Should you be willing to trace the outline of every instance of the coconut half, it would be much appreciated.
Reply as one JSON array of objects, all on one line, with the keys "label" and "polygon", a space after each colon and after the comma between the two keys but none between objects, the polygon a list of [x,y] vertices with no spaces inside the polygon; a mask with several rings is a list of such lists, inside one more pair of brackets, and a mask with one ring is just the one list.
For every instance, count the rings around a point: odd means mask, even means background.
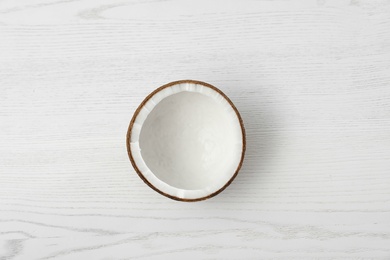
[{"label": "coconut half", "polygon": [[237,174],[243,162],[245,151],[245,134],[243,122],[238,111],[228,97],[217,88],[207,83],[191,80],[182,80],[167,84],[157,89],[145,98],[136,111],[130,123],[127,134],[127,149],[130,160],[135,170],[144,182],[156,191],[172,199],[183,201],[199,201],[215,196],[227,187],[233,180]]}]

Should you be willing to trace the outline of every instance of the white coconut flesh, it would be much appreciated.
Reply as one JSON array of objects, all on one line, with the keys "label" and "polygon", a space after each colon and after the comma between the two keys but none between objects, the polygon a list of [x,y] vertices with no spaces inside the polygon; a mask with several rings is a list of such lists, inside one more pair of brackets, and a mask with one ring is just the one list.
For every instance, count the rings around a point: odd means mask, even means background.
[{"label": "white coconut flesh", "polygon": [[163,89],[153,95],[140,110],[134,122],[130,138],[130,146],[132,157],[139,171],[150,184],[162,192],[175,198],[193,200],[205,197],[218,191],[235,175],[241,160],[243,149],[243,133],[238,115],[227,100],[215,90],[209,87],[194,83],[181,83]]}]

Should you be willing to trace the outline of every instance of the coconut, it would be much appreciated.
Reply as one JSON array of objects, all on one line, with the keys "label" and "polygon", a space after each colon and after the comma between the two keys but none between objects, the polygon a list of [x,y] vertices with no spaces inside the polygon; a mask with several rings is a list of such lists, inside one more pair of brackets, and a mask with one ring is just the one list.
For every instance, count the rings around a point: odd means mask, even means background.
[{"label": "coconut", "polygon": [[182,80],[169,83],[158,88],[146,97],[136,110],[130,122],[126,139],[128,154],[133,167],[141,179],[150,187],[161,194],[172,199],[182,201],[200,201],[214,196],[221,192],[233,181],[242,165],[245,152],[245,132],[243,122],[237,109],[227,96],[220,90],[208,83],[192,80]]}]

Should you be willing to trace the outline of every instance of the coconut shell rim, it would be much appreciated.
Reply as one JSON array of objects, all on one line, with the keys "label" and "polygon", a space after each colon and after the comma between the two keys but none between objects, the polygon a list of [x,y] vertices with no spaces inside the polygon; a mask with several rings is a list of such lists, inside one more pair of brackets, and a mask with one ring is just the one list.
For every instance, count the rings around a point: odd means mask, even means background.
[{"label": "coconut shell rim", "polygon": [[[131,163],[134,169],[140,178],[152,189],[164,196],[177,201],[187,202],[191,202],[202,201],[213,197],[217,195],[227,188],[231,184],[238,174],[242,166],[244,160],[246,149],[246,134],[244,124],[241,116],[238,110],[231,100],[218,88],[208,83],[196,80],[179,80],[168,83],[157,88],[146,97],[137,108],[133,115],[129,125],[126,137],[126,143],[128,155]],[[221,188],[214,192],[206,196],[201,197],[192,199],[180,198],[164,192],[159,189],[150,183],[144,176],[137,166],[133,157],[130,145],[131,134],[134,123],[140,112],[146,103],[157,93],[166,88],[179,84],[184,84],[182,83],[198,84],[210,88],[215,91],[219,93],[228,102],[235,112],[237,117],[239,121],[242,134],[242,147],[241,158],[239,163],[234,173],[230,179]]]}]

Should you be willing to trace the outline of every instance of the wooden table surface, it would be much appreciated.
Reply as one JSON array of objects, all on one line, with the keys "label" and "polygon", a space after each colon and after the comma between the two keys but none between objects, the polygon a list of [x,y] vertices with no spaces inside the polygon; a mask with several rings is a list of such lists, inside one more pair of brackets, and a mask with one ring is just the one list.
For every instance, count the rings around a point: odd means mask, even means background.
[{"label": "wooden table surface", "polygon": [[[331,259],[390,259],[390,1],[330,1],[324,0],[272,1],[74,0],[1,0],[0,5],[0,260],[67,259]],[[128,124],[136,108],[146,95],[159,86],[178,79],[195,79],[208,82],[218,87],[230,97],[241,113],[247,130],[247,154],[242,170],[230,187],[218,196],[204,202],[188,203],[173,201],[158,194],[143,183],[132,168],[127,155],[125,140]]]}]

